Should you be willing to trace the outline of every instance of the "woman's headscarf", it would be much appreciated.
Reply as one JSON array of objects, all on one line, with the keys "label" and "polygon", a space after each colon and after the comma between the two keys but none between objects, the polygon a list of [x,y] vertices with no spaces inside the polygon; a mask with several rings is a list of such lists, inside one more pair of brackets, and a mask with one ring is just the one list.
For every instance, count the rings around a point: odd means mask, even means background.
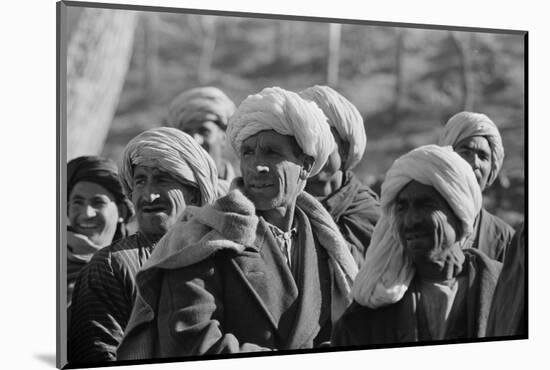
[{"label": "woman's headscarf", "polygon": [[407,289],[414,274],[414,266],[394,232],[394,222],[392,208],[397,195],[408,183],[414,180],[422,184],[434,187],[447,202],[461,223],[462,228],[459,243],[464,242],[472,231],[475,218],[481,208],[482,198],[480,189],[470,165],[450,147],[442,147],[435,145],[426,145],[413,150],[396,160],[386,175],[381,192],[382,215],[374,230],[372,239],[366,255],[365,262],[355,281],[352,292],[355,300],[362,305],[374,308],[394,303],[400,300]]},{"label": "woman's headscarf", "polygon": [[458,143],[467,138],[478,136],[483,136],[488,140],[491,150],[491,171],[486,185],[489,186],[495,181],[502,166],[504,157],[504,151],[501,137],[498,129],[492,120],[484,114],[464,111],[456,114],[448,120],[439,138],[439,145],[445,146],[449,145],[455,148]]},{"label": "woman's headscarf", "polygon": [[225,130],[229,119],[236,109],[235,105],[227,96],[224,92],[215,87],[197,87],[182,93],[175,98],[170,105],[167,118],[167,125],[177,128],[184,131],[188,123],[198,120],[211,120]]},{"label": "woman's headscarf", "polygon": [[308,100],[315,102],[321,109],[327,118],[329,125],[335,128],[341,139],[349,144],[349,148],[345,158],[343,158],[343,171],[350,170],[358,164],[362,157],[366,149],[367,139],[363,119],[359,111],[349,100],[333,89],[327,86],[321,86],[318,85],[308,88],[300,92],[299,95]]},{"label": "woman's headscarf", "polygon": [[[103,187],[107,190],[114,196],[117,206],[125,208],[122,215],[125,224],[134,214],[134,206],[124,193],[117,166],[112,160],[103,158],[96,156],[81,156],[70,161],[67,165],[67,197],[69,198],[72,190],[77,183],[83,181],[95,183]],[[116,229],[115,239],[125,236],[125,231]]]},{"label": "woman's headscarf", "polygon": [[83,156],[71,160],[67,165],[67,198],[69,198],[74,187],[78,183],[82,181],[92,182],[96,184],[100,185],[110,192],[115,198],[116,205],[126,208],[124,223],[134,215],[134,207],[132,203],[124,193],[122,189],[122,184],[118,175],[118,167],[112,160],[95,156]]},{"label": "woman's headscarf", "polygon": [[268,130],[273,130],[282,135],[293,136],[301,149],[305,154],[311,156],[314,160],[310,176],[317,174],[324,165],[328,157],[335,147],[335,142],[326,118],[320,108],[314,103],[301,98],[298,94],[276,87],[264,88],[260,93],[248,96],[241,104],[230,120],[227,130],[227,136],[233,148],[238,154],[243,141],[261,131]]},{"label": "woman's headscarf", "polygon": [[157,168],[170,174],[180,183],[198,188],[201,194],[201,205],[207,204],[212,202],[217,198],[218,180],[216,165],[210,156],[192,137],[177,129],[166,127],[161,127],[148,130],[138,135],[129,142],[124,151],[121,174],[122,178],[122,183],[127,193],[132,194],[133,172],[136,165],[140,165]]}]

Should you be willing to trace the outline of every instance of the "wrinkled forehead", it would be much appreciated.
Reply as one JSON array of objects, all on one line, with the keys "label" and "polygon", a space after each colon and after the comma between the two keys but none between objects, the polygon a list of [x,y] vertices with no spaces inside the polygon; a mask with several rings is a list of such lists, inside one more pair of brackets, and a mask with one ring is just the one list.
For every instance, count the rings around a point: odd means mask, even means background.
[{"label": "wrinkled forehead", "polygon": [[476,135],[474,136],[470,136],[463,139],[458,142],[454,147],[456,149],[465,149],[465,148],[473,150],[481,150],[489,153],[491,152],[491,148],[489,140],[486,136],[480,135]]},{"label": "wrinkled forehead", "polygon": [[187,119],[181,121],[180,126],[184,131],[191,130],[195,130],[199,128],[204,126],[208,126],[215,127],[221,129],[220,124],[221,126],[220,117],[216,113],[208,111],[201,111],[199,112],[195,112],[192,116]]},{"label": "wrinkled forehead", "polygon": [[164,170],[154,163],[150,163],[145,165],[143,164],[133,165],[133,177],[141,176],[156,177],[167,177],[171,178],[175,180],[175,176],[169,172]]},{"label": "wrinkled forehead", "polygon": [[287,149],[295,154],[299,154],[302,152],[296,140],[293,136],[280,134],[273,130],[264,130],[257,133],[246,138],[242,143],[241,148],[273,148],[275,147],[283,149]]},{"label": "wrinkled forehead", "polygon": [[423,202],[433,201],[447,205],[447,203],[443,196],[438,192],[436,188],[430,185],[423,184],[417,181],[413,180],[408,183],[400,190],[395,199],[396,204],[404,202],[408,203]]}]

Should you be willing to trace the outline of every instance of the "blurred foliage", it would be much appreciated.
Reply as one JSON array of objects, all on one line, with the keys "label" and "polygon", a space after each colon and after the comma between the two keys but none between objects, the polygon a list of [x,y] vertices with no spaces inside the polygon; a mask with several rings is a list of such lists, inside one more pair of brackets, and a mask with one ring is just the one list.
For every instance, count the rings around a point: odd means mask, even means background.
[{"label": "blurred foliage", "polygon": [[[367,183],[377,188],[394,159],[416,146],[435,142],[440,128],[450,116],[464,108],[463,76],[468,76],[472,110],[488,114],[501,129],[506,153],[502,179],[485,193],[487,207],[516,226],[524,218],[524,83],[525,77],[524,54],[524,36],[515,34],[479,33],[343,24],[341,36],[338,86],[333,86],[357,106],[364,118],[368,141],[365,157],[354,171]],[[125,143],[142,130],[161,125],[170,102],[179,92],[200,85],[213,85],[221,88],[238,104],[247,96],[269,86],[277,86],[296,91],[315,84],[326,84],[327,73],[329,24],[320,22],[160,13],[142,13],[137,29],[131,65],[103,154],[119,162]],[[208,36],[214,44],[211,66],[200,65]],[[398,71],[401,77],[402,96],[396,97]],[[398,34],[402,32],[402,44],[398,55]],[[226,155],[233,161],[237,161],[229,147]]]}]

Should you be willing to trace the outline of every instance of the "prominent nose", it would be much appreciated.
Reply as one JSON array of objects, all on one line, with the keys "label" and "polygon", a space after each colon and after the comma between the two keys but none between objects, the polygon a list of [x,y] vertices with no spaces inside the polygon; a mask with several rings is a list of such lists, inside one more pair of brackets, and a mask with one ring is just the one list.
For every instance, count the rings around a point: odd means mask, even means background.
[{"label": "prominent nose", "polygon": [[420,214],[417,210],[412,207],[409,207],[404,216],[404,225],[406,229],[413,228],[420,223],[420,218],[421,220]]},{"label": "prominent nose", "polygon": [[196,142],[200,145],[203,145],[204,141],[204,137],[201,135],[197,133],[193,134],[193,137]]},{"label": "prominent nose", "polygon": [[257,153],[255,153],[253,162],[253,166],[256,172],[259,173],[268,173],[269,171],[269,167],[261,154]]},{"label": "prominent nose", "polygon": [[151,203],[153,202],[160,197],[160,195],[156,186],[151,182],[149,182],[146,186],[144,190],[145,190],[143,194],[145,199],[149,202]]},{"label": "prominent nose", "polygon": [[255,168],[258,173],[268,173],[269,171],[269,167],[263,164],[256,164]]},{"label": "prominent nose", "polygon": [[474,155],[473,158],[473,163],[474,169],[476,169],[480,168],[481,163],[480,159],[478,155]]},{"label": "prominent nose", "polygon": [[85,211],[85,213],[86,217],[90,218],[95,217],[96,213],[96,212],[95,208],[90,205],[87,205]]}]

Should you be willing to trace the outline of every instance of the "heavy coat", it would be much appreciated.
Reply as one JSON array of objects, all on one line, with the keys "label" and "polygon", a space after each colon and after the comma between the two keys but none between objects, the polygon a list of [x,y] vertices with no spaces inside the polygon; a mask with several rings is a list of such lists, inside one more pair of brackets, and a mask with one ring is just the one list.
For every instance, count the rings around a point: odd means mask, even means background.
[{"label": "heavy coat", "polygon": [[[355,346],[408,343],[431,339],[427,337],[421,337],[417,313],[415,283],[413,278],[413,282],[401,300],[396,303],[376,309],[371,309],[354,302],[335,325],[331,342],[332,346]],[[501,263],[493,260],[473,249],[465,249],[464,253],[466,257],[461,275],[467,277],[468,284],[466,295],[466,312],[462,312],[460,321],[463,325],[447,328],[447,334],[445,339],[463,339],[485,337],[487,320],[495,287],[501,268]]]},{"label": "heavy coat", "polygon": [[[322,246],[318,239],[328,239],[326,231],[315,229],[322,235],[314,235],[312,230],[313,220],[310,213],[297,206],[295,213],[298,229],[297,241],[293,247],[296,251],[296,277],[292,273],[267,223],[238,202],[237,206],[244,214],[221,212],[214,207],[223,208],[222,203],[239,192],[233,191],[210,207],[201,208],[195,218],[183,226],[188,231],[180,233],[191,246],[178,250],[177,243],[170,243],[176,250],[160,246],[157,251],[165,256],[151,256],[150,267],[145,267],[138,275],[139,294],[125,336],[117,353],[117,359],[165,358],[196,355],[286,349],[313,348],[329,340],[332,323],[349,303],[349,288],[339,292],[343,284],[337,281],[343,276],[354,277],[357,267],[334,222],[330,228],[337,232],[339,249],[330,250]],[[202,215],[209,215],[205,221],[210,225],[198,224],[188,227]],[[335,273],[334,261],[339,261],[344,275]],[[317,201],[318,207],[329,221],[329,216]],[[167,234],[166,240],[178,233]],[[239,229],[245,230],[237,236]],[[227,233],[235,234],[228,238]]]},{"label": "heavy coat", "polygon": [[362,266],[368,246],[369,246],[374,228],[380,216],[380,206],[378,197],[375,192],[358,180],[352,172],[349,171],[345,173],[345,180],[341,188],[337,190],[328,196],[321,202],[333,218],[344,237],[352,246],[351,251],[360,268]]},{"label": "heavy coat", "polygon": [[486,209],[482,208],[474,223],[474,230],[470,239],[468,247],[480,250],[490,258],[503,262],[506,251],[511,242],[514,232],[513,228],[500,218],[488,212]]},{"label": "heavy coat", "polygon": [[527,335],[527,331],[528,327],[527,322],[526,277],[526,252],[524,228],[524,223],[517,230],[510,246],[507,252],[503,265],[502,272],[496,287],[487,327],[487,336],[498,336]]}]

